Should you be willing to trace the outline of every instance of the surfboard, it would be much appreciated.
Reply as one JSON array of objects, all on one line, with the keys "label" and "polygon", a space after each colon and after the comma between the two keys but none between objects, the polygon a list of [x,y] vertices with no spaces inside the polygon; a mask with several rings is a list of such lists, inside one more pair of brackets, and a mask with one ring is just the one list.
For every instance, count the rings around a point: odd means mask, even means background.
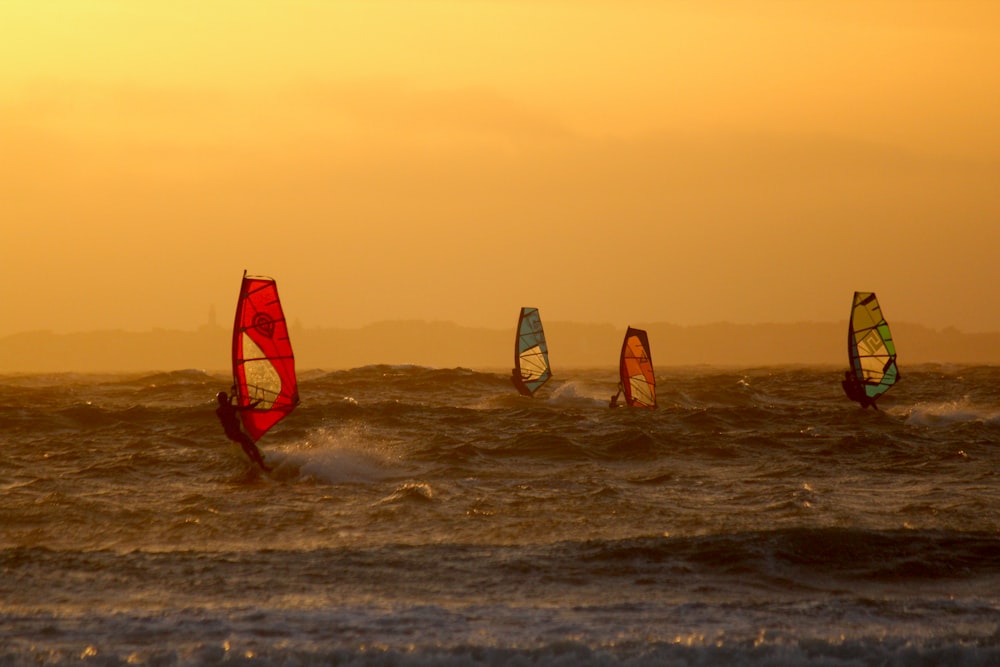
[{"label": "surfboard", "polygon": [[656,407],[656,393],[655,378],[647,332],[644,330],[628,327],[622,345],[620,357],[620,378],[622,391],[627,405],[631,407],[639,407],[652,409]]},{"label": "surfboard", "polygon": [[232,339],[232,365],[235,393],[243,425],[250,437],[256,442],[271,428],[290,413],[299,402],[293,351],[285,318],[274,279],[261,276],[249,276],[244,272],[237,304]]},{"label": "surfboard", "polygon": [[900,379],[896,362],[896,350],[888,324],[883,316],[879,302],[874,292],[855,292],[852,301],[847,342],[850,373],[860,384],[866,396],[873,400],[887,391]]},{"label": "surfboard", "polygon": [[552,377],[548,356],[548,350],[544,332],[538,309],[530,307],[522,307],[519,314],[514,345],[514,368],[512,372],[512,382],[522,395],[532,396]]}]

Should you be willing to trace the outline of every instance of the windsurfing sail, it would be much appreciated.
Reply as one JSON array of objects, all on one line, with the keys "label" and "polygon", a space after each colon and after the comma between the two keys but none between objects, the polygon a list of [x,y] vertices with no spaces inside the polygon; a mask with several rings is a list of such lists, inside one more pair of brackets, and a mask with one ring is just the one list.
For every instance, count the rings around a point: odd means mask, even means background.
[{"label": "windsurfing sail", "polygon": [[274,280],[266,277],[248,276],[244,273],[234,321],[232,345],[232,362],[235,392],[243,424],[252,439],[256,442],[272,427],[291,412],[299,401],[292,348],[285,319]]},{"label": "windsurfing sail", "polygon": [[620,372],[621,388],[627,405],[631,407],[643,407],[652,409],[656,407],[655,380],[647,331],[628,327],[625,336],[621,350],[620,361]]},{"label": "windsurfing sail", "polygon": [[512,381],[520,393],[526,396],[533,396],[551,377],[547,346],[538,308],[522,307],[519,314],[514,351],[514,368],[512,372]]},{"label": "windsurfing sail", "polygon": [[873,399],[887,391],[896,383],[899,377],[896,361],[896,351],[889,327],[882,314],[878,300],[874,292],[854,292],[848,335],[848,354],[851,374],[861,385],[868,398]]}]

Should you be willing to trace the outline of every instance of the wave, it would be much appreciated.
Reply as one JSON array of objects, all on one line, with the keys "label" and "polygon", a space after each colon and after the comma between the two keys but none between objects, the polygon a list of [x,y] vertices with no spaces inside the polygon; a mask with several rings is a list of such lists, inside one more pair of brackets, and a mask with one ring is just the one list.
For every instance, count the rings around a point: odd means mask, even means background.
[{"label": "wave", "polygon": [[783,589],[792,578],[811,586],[821,579],[838,579],[899,584],[905,580],[950,579],[970,579],[1000,576],[1000,563],[994,555],[1000,552],[1000,535],[985,532],[965,533],[950,531],[871,530],[852,528],[793,528],[778,530],[677,538],[655,537],[555,546],[556,550],[569,549],[564,558],[577,553],[581,561],[593,564],[599,571],[612,572],[626,564],[630,569],[652,575],[665,569],[715,575],[721,573],[759,578],[761,582],[778,581]]},{"label": "wave", "polygon": [[200,369],[183,369],[181,370],[169,371],[143,375],[133,378],[118,380],[117,383],[142,386],[175,385],[200,385],[218,382],[219,376],[212,374]]},{"label": "wave", "polygon": [[[218,578],[222,587],[227,569],[237,576],[251,576],[255,568],[285,569],[291,578],[281,584],[295,589],[298,577],[311,578],[318,567],[327,571],[329,586],[356,576],[350,567],[365,568],[390,559],[398,564],[391,577],[433,576],[434,568],[475,570],[497,582],[509,581],[514,586],[531,585],[531,581],[575,577],[596,591],[617,581],[665,586],[662,593],[689,591],[691,585],[737,577],[744,586],[767,588],[780,581],[780,590],[787,591],[790,580],[809,587],[826,586],[840,590],[848,581],[906,587],[911,580],[994,581],[1000,574],[1000,533],[945,530],[883,530],[856,528],[797,528],[684,536],[656,535],[615,539],[586,539],[522,545],[479,545],[448,542],[411,545],[389,544],[373,547],[352,546],[209,553],[194,551],[158,552],[130,552],[59,550],[42,547],[17,547],[0,549],[0,565],[12,576],[48,571],[55,586],[61,574],[80,568],[114,577],[117,571],[140,571],[147,567],[165,567],[180,575],[195,562]],[[428,483],[408,481],[396,484],[391,491],[374,501],[372,506],[434,502],[438,496]],[[477,586],[473,581],[452,581],[460,589]],[[378,585],[393,586],[400,582],[387,579]]]},{"label": "wave", "polygon": [[[598,388],[592,384],[576,381],[561,381],[556,380],[550,382],[552,387],[547,397],[547,404],[562,408],[583,408],[602,407],[608,405],[609,397],[615,391],[613,386],[604,393],[599,393]],[[546,399],[545,394],[541,394],[541,398]]]},{"label": "wave", "polygon": [[433,490],[429,484],[414,482],[407,482],[399,486],[388,496],[379,501],[377,505],[395,505],[412,503],[416,503],[420,504],[432,502],[435,497]]},{"label": "wave", "polygon": [[907,424],[916,426],[939,427],[975,423],[993,425],[1000,425],[1000,407],[993,405],[986,405],[975,402],[968,397],[955,400],[931,402],[921,402],[902,411]]},{"label": "wave", "polygon": [[496,457],[516,457],[539,458],[551,460],[579,460],[588,457],[583,449],[571,438],[546,429],[544,430],[530,430],[519,433],[492,446],[483,446],[477,447],[478,453]]},{"label": "wave", "polygon": [[336,429],[320,428],[306,432],[304,439],[293,439],[278,447],[270,447],[266,449],[267,460],[275,467],[270,478],[281,481],[317,482],[330,485],[350,483],[362,484],[380,481],[398,476],[404,472],[394,461],[389,448],[364,436],[363,429],[352,425],[346,425]]},{"label": "wave", "polygon": [[[6,665],[60,665],[96,661],[100,664],[180,664],[196,666],[251,662],[264,667],[276,665],[375,667],[390,665],[401,667],[489,667],[505,665],[544,665],[554,667],[628,666],[673,667],[692,665],[726,665],[730,667],[801,667],[819,665],[851,667],[867,665],[983,667],[1000,663],[1000,639],[959,634],[943,638],[912,639],[872,635],[855,638],[809,638],[799,641],[785,633],[760,631],[758,638],[730,637],[720,632],[678,634],[669,641],[609,640],[603,645],[570,638],[530,646],[506,645],[488,639],[492,633],[483,627],[483,642],[446,645],[412,641],[391,646],[381,642],[355,641],[344,645],[320,639],[319,625],[324,622],[330,627],[355,627],[362,620],[384,624],[396,623],[409,628],[413,619],[388,616],[370,619],[347,615],[319,615],[300,639],[292,628],[297,620],[278,614],[261,614],[251,621],[199,615],[187,610],[175,617],[96,616],[94,622],[101,621],[131,640],[89,643],[72,632],[62,637],[55,620],[48,620],[50,637],[30,642],[13,640],[0,655]],[[231,639],[199,641],[189,639],[198,623],[232,635]],[[27,619],[22,622],[33,637],[47,621]],[[446,611],[423,608],[425,614],[454,621]]]},{"label": "wave", "polygon": [[[726,664],[740,665],[993,664],[1000,656],[996,588],[1000,570],[1000,534],[983,532],[799,528],[673,537],[665,535],[513,545],[446,542],[293,548],[284,545],[216,551],[191,548],[112,551],[23,547],[0,549],[7,596],[0,612],[0,659],[6,664],[127,663],[212,664],[252,661],[256,664],[460,665],[541,664],[567,665]],[[364,504],[368,521],[420,521],[443,508],[430,484],[402,481]],[[205,503],[195,494],[186,500],[193,509]],[[340,532],[324,535],[330,542],[343,542]]]},{"label": "wave", "polygon": [[397,365],[377,364],[352,369],[329,372],[302,381],[303,385],[326,389],[340,387],[368,387],[402,389],[417,391],[452,390],[467,386],[485,386],[497,387],[511,385],[507,379],[494,373],[483,372],[461,367],[451,368],[438,368],[415,365]]}]

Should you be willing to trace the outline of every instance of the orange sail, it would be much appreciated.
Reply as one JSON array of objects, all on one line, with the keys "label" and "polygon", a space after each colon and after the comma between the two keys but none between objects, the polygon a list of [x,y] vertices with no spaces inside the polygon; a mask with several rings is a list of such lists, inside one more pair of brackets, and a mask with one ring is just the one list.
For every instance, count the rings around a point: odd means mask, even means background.
[{"label": "orange sail", "polygon": [[620,375],[621,387],[628,407],[643,407],[652,409],[656,407],[655,379],[647,334],[644,330],[628,327],[623,343],[620,358]]}]

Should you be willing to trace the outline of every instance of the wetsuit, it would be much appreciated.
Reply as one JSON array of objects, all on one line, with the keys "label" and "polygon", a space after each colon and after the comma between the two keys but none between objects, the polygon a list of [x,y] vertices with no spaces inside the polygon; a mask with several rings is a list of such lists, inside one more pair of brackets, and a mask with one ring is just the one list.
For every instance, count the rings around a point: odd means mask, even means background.
[{"label": "wetsuit", "polygon": [[221,404],[215,411],[224,429],[227,438],[239,444],[247,455],[265,471],[270,471],[254,441],[242,430],[237,415],[237,409],[230,403]]},{"label": "wetsuit", "polygon": [[864,385],[853,376],[849,371],[845,371],[845,378],[842,382],[842,386],[848,398],[860,404],[862,408],[872,407],[877,410],[878,409],[873,398],[869,397],[864,389]]}]

